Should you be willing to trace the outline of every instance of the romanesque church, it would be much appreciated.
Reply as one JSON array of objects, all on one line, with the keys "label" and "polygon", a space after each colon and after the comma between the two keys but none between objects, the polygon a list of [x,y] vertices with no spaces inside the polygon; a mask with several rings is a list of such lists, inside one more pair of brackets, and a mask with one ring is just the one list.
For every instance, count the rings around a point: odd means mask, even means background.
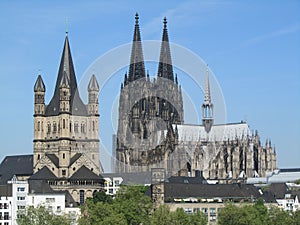
[{"label": "romanesque church", "polygon": [[88,105],[84,104],[79,95],[73,62],[68,38],[68,34],[66,34],[61,60],[58,72],[56,84],[53,96],[49,103],[45,105],[45,94],[46,88],[41,76],[39,75],[34,86],[34,142],[33,169],[34,175],[29,179],[40,180],[47,180],[54,190],[68,190],[75,200],[82,203],[86,197],[92,197],[93,192],[98,190],[101,186],[102,179],[99,175],[103,170],[100,163],[99,152],[99,123],[98,100],[99,85],[94,74],[91,76],[89,84],[87,88],[88,94]]}]

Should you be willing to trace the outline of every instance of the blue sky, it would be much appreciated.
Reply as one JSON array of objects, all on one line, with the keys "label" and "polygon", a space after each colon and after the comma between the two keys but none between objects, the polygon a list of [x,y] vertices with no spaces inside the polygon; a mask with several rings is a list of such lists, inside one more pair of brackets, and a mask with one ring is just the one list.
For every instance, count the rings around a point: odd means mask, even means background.
[{"label": "blue sky", "polygon": [[[220,85],[224,96],[227,112],[227,122],[235,122],[247,119],[250,129],[258,129],[263,144],[268,137],[276,146],[278,167],[300,167],[300,49],[300,1],[147,1],[94,1],[53,1],[49,2],[35,1],[0,1],[0,78],[0,101],[1,105],[0,118],[1,129],[0,160],[6,155],[19,154],[31,154],[33,150],[33,86],[40,68],[47,89],[46,98],[47,103],[52,96],[61,55],[66,27],[65,21],[68,17],[69,38],[77,77],[79,81],[88,67],[94,60],[108,51],[132,40],[135,12],[139,12],[142,40],[161,40],[162,20],[165,15],[168,19],[169,38],[172,42],[181,45],[197,54],[209,65]],[[111,107],[105,107],[111,103],[112,96],[118,92],[123,76],[123,71],[114,76],[110,81],[106,92],[100,92],[100,130],[103,147],[110,151],[112,133],[111,120]],[[203,98],[202,92],[194,86],[183,80],[184,76],[178,71],[179,80],[190,96],[199,113]],[[155,75],[157,68],[149,63],[148,68],[151,75]],[[190,118],[185,118],[190,123],[198,123]],[[104,163],[105,168],[110,167]]]}]

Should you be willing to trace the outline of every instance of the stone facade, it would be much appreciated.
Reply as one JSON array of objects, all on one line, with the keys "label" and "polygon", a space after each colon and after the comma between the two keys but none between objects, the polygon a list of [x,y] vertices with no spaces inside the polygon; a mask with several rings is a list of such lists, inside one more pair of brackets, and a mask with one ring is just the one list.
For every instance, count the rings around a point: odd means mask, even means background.
[{"label": "stone facade", "polygon": [[88,105],[83,103],[78,93],[76,77],[69,44],[68,35],[66,35],[62,56],[57,78],[54,94],[49,104],[45,104],[45,93],[46,89],[43,81],[41,75],[39,75],[35,84],[34,89],[34,150],[33,165],[34,175],[31,179],[46,179],[54,190],[68,190],[76,201],[82,203],[86,197],[92,197],[93,192],[101,187],[101,177],[98,175],[103,172],[100,164],[99,151],[99,124],[98,97],[99,87],[95,75],[92,75],[88,86]]},{"label": "stone facade", "polygon": [[125,75],[124,82],[121,86],[119,108],[119,120],[116,143],[116,162],[115,166],[116,172],[140,172],[149,171],[153,168],[164,168],[168,177],[173,175],[182,176],[195,175],[196,171],[201,171],[205,178],[222,180],[235,179],[242,179],[257,176],[265,176],[266,172],[276,170],[276,154],[269,140],[264,147],[257,132],[252,133],[245,122],[220,125],[214,125],[214,108],[210,93],[209,70],[206,71],[206,84],[204,100],[202,107],[202,125],[185,125],[183,118],[183,105],[181,89],[176,75],[174,79],[167,27],[165,18],[157,78],[152,80],[145,73],[141,40],[138,19],[136,15],[136,19],[129,72],[129,76]]}]

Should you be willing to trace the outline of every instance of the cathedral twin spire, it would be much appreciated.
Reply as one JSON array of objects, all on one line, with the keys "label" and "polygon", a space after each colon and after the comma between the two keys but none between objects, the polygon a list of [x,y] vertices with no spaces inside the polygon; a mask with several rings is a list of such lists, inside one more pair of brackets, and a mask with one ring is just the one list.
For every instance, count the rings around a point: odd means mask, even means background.
[{"label": "cathedral twin spire", "polygon": [[[139,17],[136,12],[135,19],[135,26],[132,47],[130,63],[129,74],[128,79],[125,73],[124,84],[125,85],[130,82],[137,80],[137,79],[146,77],[144,61],[141,38],[139,23]],[[174,83],[174,78],[173,71],[169,41],[167,27],[167,20],[165,16],[164,21],[164,26],[160,54],[160,58],[159,63],[158,72],[157,76],[160,77],[171,80]]]},{"label": "cathedral twin spire", "polygon": [[135,21],[135,26],[133,40],[132,47],[130,64],[129,73],[129,82],[131,82],[140,78],[146,77],[145,76],[145,70],[143,54],[141,39],[139,24],[139,17],[137,13],[136,12]]}]

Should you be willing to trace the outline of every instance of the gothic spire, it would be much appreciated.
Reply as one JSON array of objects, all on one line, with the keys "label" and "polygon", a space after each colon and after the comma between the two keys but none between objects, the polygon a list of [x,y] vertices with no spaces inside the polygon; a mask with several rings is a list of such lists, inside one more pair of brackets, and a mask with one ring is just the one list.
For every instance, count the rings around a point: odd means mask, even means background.
[{"label": "gothic spire", "polygon": [[98,92],[99,90],[99,85],[96,78],[94,74],[93,74],[90,80],[88,87],[88,91],[94,91]]},{"label": "gothic spire", "polygon": [[171,55],[170,49],[169,42],[167,27],[167,20],[165,16],[164,21],[164,26],[162,38],[161,48],[160,52],[160,56],[158,72],[158,77],[162,77],[166,79],[168,79],[174,82],[174,78],[173,71]]},{"label": "gothic spire", "polygon": [[209,77],[209,73],[208,66],[207,64],[206,73],[206,80],[205,93],[204,100],[204,104],[211,104],[211,99],[210,90]]},{"label": "gothic spire", "polygon": [[205,89],[204,102],[202,105],[202,123],[204,127],[206,132],[209,133],[213,125],[213,105],[211,101],[210,89],[209,78],[209,72],[208,67],[207,65],[206,72],[206,85]]},{"label": "gothic spire", "polygon": [[143,54],[141,39],[139,24],[139,18],[138,13],[136,13],[135,18],[135,25],[134,34],[133,38],[131,55],[129,73],[129,82],[136,80],[140,78],[145,77],[145,70]]},{"label": "gothic spire", "polygon": [[34,92],[45,92],[46,88],[45,89],[45,85],[42,79],[41,75],[38,75],[38,77],[34,86]]},{"label": "gothic spire", "polygon": [[58,69],[58,74],[55,87],[54,94],[49,104],[46,109],[46,115],[49,116],[58,115],[59,113],[59,106],[60,92],[59,88],[64,76],[64,72],[68,78],[70,89],[70,110],[72,114],[77,115],[87,115],[87,110],[80,97],[77,88],[77,84],[75,72],[70,48],[69,44],[68,35],[69,34],[66,34],[63,51],[62,53],[59,70]]}]

